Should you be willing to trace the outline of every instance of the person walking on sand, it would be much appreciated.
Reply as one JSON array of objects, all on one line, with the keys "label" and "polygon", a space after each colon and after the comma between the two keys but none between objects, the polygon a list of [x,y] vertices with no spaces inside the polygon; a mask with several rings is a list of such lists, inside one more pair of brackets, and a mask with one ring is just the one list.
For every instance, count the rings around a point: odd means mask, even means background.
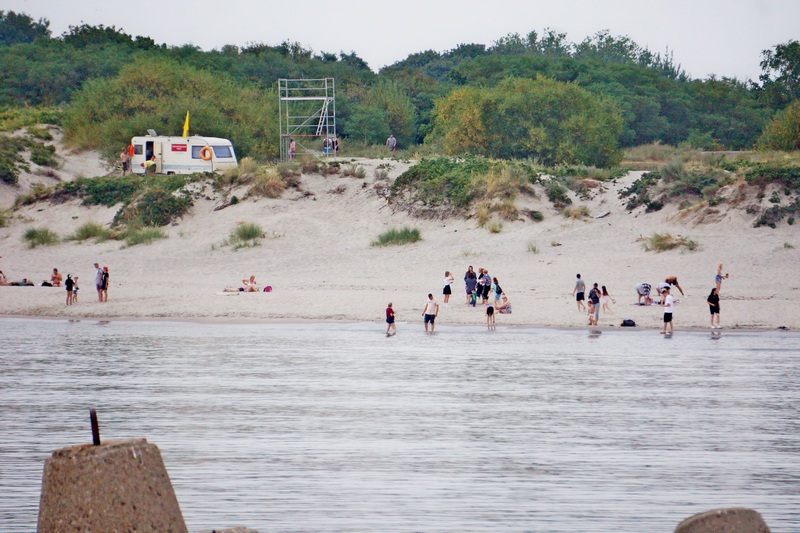
[{"label": "person walking on sand", "polygon": [[98,263],[93,263],[96,270],[95,283],[98,296],[98,301],[103,302],[102,290],[103,274],[103,270]]},{"label": "person walking on sand", "polygon": [[435,324],[435,320],[438,315],[439,306],[430,292],[428,298],[422,313],[424,320],[424,327],[427,334],[429,325],[430,323],[430,333],[434,333]]},{"label": "person walking on sand", "polygon": [[601,299],[602,303],[602,309],[604,313],[614,314],[613,313],[608,302],[612,300],[609,294],[605,285],[603,285],[601,289],[602,297]]},{"label": "person walking on sand", "polygon": [[396,151],[397,147],[397,140],[394,136],[392,132],[390,134],[386,141],[386,145],[389,151],[391,152]]},{"label": "person walking on sand", "polygon": [[662,296],[661,305],[664,309],[663,321],[664,323],[661,334],[666,334],[668,326],[669,328],[669,333],[673,334],[673,313],[674,301],[669,288],[664,288],[662,291]]},{"label": "person walking on sand", "polygon": [[722,276],[723,264],[719,264],[717,270],[715,278],[715,283],[717,295],[719,295],[721,291],[722,280],[728,278],[730,274],[726,273]]},{"label": "person walking on sand", "polygon": [[73,295],[74,281],[71,276],[71,274],[67,274],[67,277],[64,283],[66,290],[66,305],[72,305],[73,301]]},{"label": "person walking on sand", "polygon": [[[715,286],[711,291],[707,299],[707,301],[710,307],[710,317],[711,329],[721,329],[720,322],[720,299]],[[716,319],[716,327],[715,324],[715,317]]]},{"label": "person walking on sand", "polygon": [[451,285],[453,284],[454,278],[450,272],[446,271],[445,273],[443,291],[443,297],[444,305],[448,306],[450,296],[452,293]]},{"label": "person walking on sand", "polygon": [[393,308],[393,303],[389,302],[385,312],[386,316],[387,329],[386,330],[386,336],[388,337],[396,334],[395,315]]},{"label": "person walking on sand", "polygon": [[577,279],[572,295],[575,297],[578,311],[580,312],[585,309],[585,305],[583,304],[585,292],[585,282],[581,279],[581,275],[578,273],[576,277]]}]

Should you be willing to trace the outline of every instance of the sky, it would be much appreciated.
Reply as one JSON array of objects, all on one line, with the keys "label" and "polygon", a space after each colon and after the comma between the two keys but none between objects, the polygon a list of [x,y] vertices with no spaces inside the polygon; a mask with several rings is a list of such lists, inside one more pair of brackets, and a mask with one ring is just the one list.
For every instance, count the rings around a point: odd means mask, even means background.
[{"label": "sky", "polygon": [[205,50],[218,49],[227,44],[242,46],[254,43],[276,45],[288,39],[316,52],[354,52],[376,71],[414,53],[429,50],[445,52],[461,44],[478,43],[490,46],[498,39],[514,32],[524,36],[535,30],[541,35],[545,27],[567,35],[568,41],[579,42],[605,29],[615,36],[625,36],[656,53],[670,49],[674,60],[693,78],[734,77],[742,81],[759,79],[761,52],[791,40],[800,40],[800,0],[396,0],[301,0],[297,1],[251,0],[134,1],[108,0],[0,0],[0,10],[23,12],[37,19],[48,18],[53,36],[59,36],[71,27],[83,24],[113,26],[133,36],[141,35],[169,45],[193,44]]}]

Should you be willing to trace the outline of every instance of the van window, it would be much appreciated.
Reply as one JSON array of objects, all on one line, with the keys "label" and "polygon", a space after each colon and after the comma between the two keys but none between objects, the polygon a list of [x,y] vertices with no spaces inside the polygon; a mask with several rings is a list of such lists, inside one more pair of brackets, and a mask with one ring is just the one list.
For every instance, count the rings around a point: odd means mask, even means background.
[{"label": "van window", "polygon": [[232,158],[233,156],[232,152],[231,147],[227,145],[221,146],[211,146],[217,158]]},{"label": "van window", "polygon": [[134,147],[134,154],[137,155],[142,155],[143,151],[143,145],[139,144],[135,144]]},{"label": "van window", "polygon": [[205,146],[200,145],[196,145],[191,147],[192,149],[191,155],[192,159],[202,159],[200,152]]}]

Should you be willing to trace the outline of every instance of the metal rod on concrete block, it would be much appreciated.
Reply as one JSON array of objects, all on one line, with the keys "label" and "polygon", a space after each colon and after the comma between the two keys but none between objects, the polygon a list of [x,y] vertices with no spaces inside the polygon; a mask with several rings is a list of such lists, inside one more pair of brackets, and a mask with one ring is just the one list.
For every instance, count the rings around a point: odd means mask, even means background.
[{"label": "metal rod on concrete block", "polygon": [[97,446],[101,444],[100,438],[99,427],[96,411],[92,408],[90,411],[91,428],[92,432],[93,444]]}]

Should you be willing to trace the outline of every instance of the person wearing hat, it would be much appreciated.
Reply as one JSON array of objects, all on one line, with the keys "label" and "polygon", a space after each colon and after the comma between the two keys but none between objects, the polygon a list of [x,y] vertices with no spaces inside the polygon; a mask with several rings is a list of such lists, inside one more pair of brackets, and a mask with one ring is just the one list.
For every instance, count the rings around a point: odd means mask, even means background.
[{"label": "person wearing hat", "polygon": [[661,334],[665,334],[669,325],[669,333],[673,334],[673,312],[674,300],[670,292],[670,288],[667,287],[661,290],[662,298],[661,304],[664,309],[663,319],[664,323]]}]

